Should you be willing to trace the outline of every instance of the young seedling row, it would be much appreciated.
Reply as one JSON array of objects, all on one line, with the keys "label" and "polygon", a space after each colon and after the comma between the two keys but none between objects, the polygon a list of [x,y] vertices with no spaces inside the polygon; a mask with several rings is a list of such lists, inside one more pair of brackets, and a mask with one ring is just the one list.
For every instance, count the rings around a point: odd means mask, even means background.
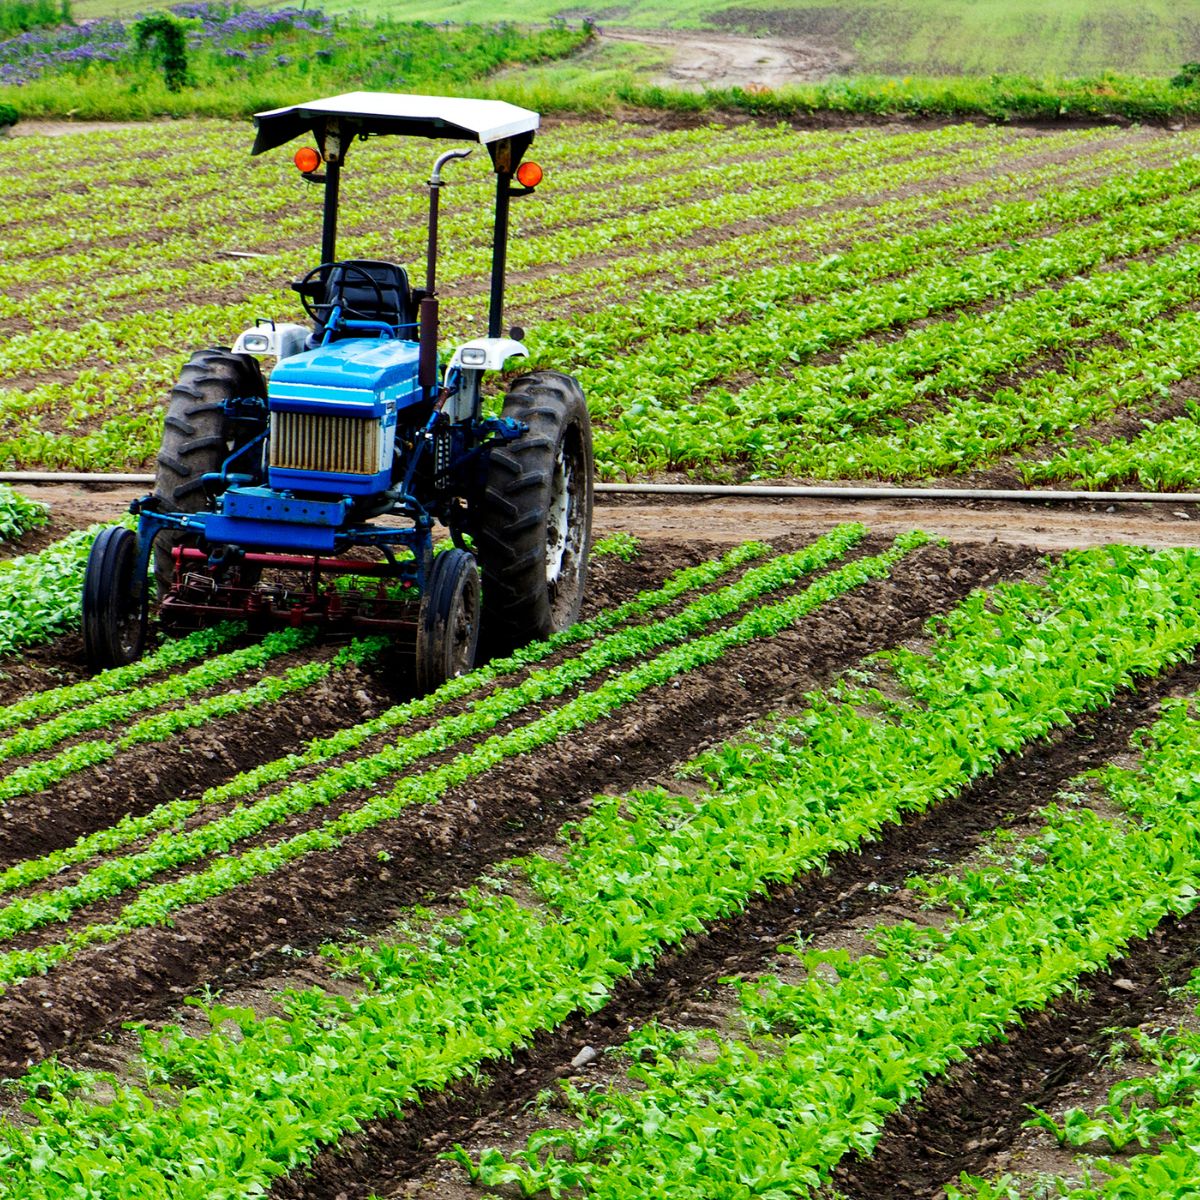
[{"label": "young seedling row", "polygon": [[[1000,469],[1014,481],[1190,487],[1192,415],[1184,406],[1189,360],[1164,377],[1161,356],[1173,349],[1143,344],[1159,325],[1191,316],[1196,196],[1195,134],[1093,129],[1041,134],[968,125],[917,131],[806,132],[767,126],[614,135],[613,127],[579,123],[547,131],[550,172],[537,205],[514,212],[509,309],[528,328],[533,363],[571,372],[582,381],[596,425],[597,468],[609,479],[677,469],[722,478],[914,479]],[[169,131],[106,134],[117,170],[82,191],[49,189],[37,137],[4,152],[14,203],[4,227],[19,297],[0,302],[0,454],[13,465],[113,469],[148,465],[158,448],[163,400],[183,361],[161,347],[192,344],[197,328],[225,345],[264,312],[300,316],[279,281],[306,269],[319,213],[296,202],[295,181],[284,166],[218,153],[231,132],[179,123]],[[367,181],[344,198],[343,231],[364,257],[418,262],[424,250],[423,197],[411,187],[416,151],[389,158],[362,147]],[[442,218],[446,338],[476,327],[485,299],[491,241],[478,219],[488,180],[466,169]],[[1116,371],[1127,385],[1114,396],[1104,380]],[[87,207],[86,240],[76,216]]]}]

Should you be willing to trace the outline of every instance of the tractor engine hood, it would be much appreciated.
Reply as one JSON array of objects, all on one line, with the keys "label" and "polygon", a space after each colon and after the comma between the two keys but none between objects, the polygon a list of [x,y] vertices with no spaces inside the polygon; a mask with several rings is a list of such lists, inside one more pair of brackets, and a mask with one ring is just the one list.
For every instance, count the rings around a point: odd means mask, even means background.
[{"label": "tractor engine hood", "polygon": [[276,365],[267,388],[270,419],[268,480],[271,488],[300,492],[364,496],[379,494],[390,486],[398,415],[423,403],[424,397],[417,380],[419,346],[408,341],[352,338],[339,341],[283,359]]}]

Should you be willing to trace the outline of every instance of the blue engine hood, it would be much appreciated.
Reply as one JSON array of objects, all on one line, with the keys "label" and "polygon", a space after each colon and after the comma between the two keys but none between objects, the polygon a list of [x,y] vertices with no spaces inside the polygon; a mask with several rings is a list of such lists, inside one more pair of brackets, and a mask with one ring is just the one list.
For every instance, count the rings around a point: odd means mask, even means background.
[{"label": "blue engine hood", "polygon": [[386,411],[396,411],[421,402],[422,394],[417,382],[419,348],[416,343],[394,339],[348,338],[281,360],[271,374],[268,391],[269,408],[274,411],[298,411],[329,412],[332,405],[344,409],[367,407],[380,416]]}]

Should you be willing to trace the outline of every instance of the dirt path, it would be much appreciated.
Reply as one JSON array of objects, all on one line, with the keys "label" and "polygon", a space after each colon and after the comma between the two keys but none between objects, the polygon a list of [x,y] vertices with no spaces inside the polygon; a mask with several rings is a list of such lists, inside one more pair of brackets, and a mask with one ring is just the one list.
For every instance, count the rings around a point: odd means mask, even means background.
[{"label": "dirt path", "polygon": [[706,87],[717,88],[772,89],[791,84],[819,81],[850,68],[853,62],[852,55],[829,44],[808,40],[763,39],[708,31],[620,29],[605,26],[600,32],[600,40],[637,43],[668,51],[672,57],[666,73],[653,82],[699,90]]},{"label": "dirt path", "polygon": [[[1159,547],[1200,544],[1200,506],[1188,504],[1032,505],[967,501],[956,503],[904,500],[886,502],[807,500],[779,501],[696,499],[687,502],[650,500],[610,499],[597,503],[594,526],[596,538],[619,530],[649,542],[683,543],[699,539],[730,545],[753,538],[769,540],[797,534],[815,535],[845,521],[861,521],[880,534],[892,536],[916,527],[954,541],[993,541],[1051,552],[1115,542]],[[64,485],[22,489],[51,506],[54,536],[63,536],[69,529],[118,519],[146,488],[132,487],[99,491]]]}]

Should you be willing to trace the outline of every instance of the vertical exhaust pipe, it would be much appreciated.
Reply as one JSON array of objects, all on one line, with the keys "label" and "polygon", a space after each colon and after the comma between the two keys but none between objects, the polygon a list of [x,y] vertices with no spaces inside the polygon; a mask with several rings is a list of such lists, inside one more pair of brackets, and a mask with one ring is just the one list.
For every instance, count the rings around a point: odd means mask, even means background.
[{"label": "vertical exhaust pipe", "polygon": [[472,149],[455,149],[442,154],[436,161],[429,181],[430,195],[425,292],[419,304],[419,339],[418,384],[427,391],[437,388],[438,319],[438,301],[436,297],[436,274],[438,239],[439,196],[442,184],[441,171],[448,162],[469,156]]}]

